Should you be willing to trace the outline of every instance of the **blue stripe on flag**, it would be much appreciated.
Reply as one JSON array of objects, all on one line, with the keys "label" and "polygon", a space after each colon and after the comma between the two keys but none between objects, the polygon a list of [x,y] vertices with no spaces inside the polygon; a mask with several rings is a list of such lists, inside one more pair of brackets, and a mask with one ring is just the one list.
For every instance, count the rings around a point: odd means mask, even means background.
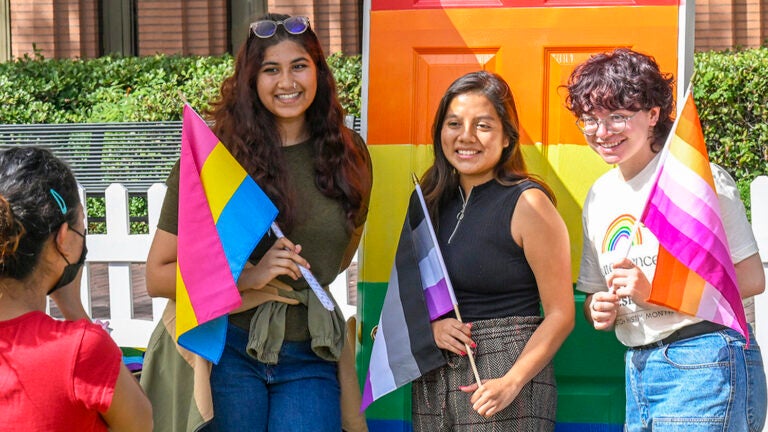
[{"label": "blue stripe on flag", "polygon": [[[223,342],[226,338],[228,322],[228,316],[224,315],[220,317],[206,322],[195,327],[179,336],[178,341],[179,345],[189,350],[214,363],[218,363],[223,352],[224,346]],[[222,341],[222,343],[212,343],[212,341]]]},{"label": "blue stripe on flag", "polygon": [[[216,226],[226,257],[236,282],[244,264],[277,215],[277,209],[266,195],[250,177],[246,176],[227,203],[218,219]],[[248,235],[243,233],[251,233],[255,235]],[[248,239],[252,241],[243,241]]]}]

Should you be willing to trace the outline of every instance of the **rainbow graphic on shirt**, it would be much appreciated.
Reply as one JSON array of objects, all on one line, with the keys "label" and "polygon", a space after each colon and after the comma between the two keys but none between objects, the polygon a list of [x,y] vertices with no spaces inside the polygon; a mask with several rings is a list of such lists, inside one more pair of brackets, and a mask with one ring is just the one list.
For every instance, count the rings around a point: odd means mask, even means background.
[{"label": "rainbow graphic on shirt", "polygon": [[[626,245],[626,242],[629,241],[636,221],[635,217],[629,214],[622,214],[613,221],[609,226],[603,239],[602,252],[604,253],[614,251],[622,244]],[[641,230],[637,229],[631,241],[633,246],[642,245],[642,237]]]}]

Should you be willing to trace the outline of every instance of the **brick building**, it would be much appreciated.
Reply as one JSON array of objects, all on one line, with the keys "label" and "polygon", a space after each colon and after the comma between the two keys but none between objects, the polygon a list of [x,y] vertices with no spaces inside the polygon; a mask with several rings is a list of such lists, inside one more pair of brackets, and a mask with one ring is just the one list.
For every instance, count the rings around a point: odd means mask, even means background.
[{"label": "brick building", "polygon": [[[341,51],[347,54],[361,53],[363,0],[0,0],[0,60],[31,54],[34,46],[47,58],[73,57],[90,58],[113,52],[129,55],[150,55],[154,53],[212,55],[235,50],[245,38],[249,22],[267,10],[291,14],[308,16],[327,53]],[[768,40],[768,0],[697,0],[696,5],[695,34],[695,49],[699,51],[759,46]]]},{"label": "brick building", "polygon": [[756,47],[768,44],[768,0],[696,0],[695,37],[695,49],[699,51],[710,50],[720,50],[738,47]]},{"label": "brick building", "polygon": [[328,54],[341,51],[347,54],[359,54],[361,50],[362,0],[107,0],[0,0],[0,61],[33,53],[35,48],[46,58],[81,57],[90,58],[113,52],[129,55],[151,55],[155,53],[201,55],[215,55],[234,51],[246,37],[249,23],[267,11],[308,16],[314,29]]}]

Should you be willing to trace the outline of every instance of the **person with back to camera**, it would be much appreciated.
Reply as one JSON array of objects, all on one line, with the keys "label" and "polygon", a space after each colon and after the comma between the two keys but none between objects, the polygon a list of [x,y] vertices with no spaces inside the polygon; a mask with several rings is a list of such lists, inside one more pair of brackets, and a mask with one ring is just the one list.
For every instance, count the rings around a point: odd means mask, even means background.
[{"label": "person with back to camera", "polygon": [[[513,95],[507,83],[498,75],[487,72],[475,72],[463,76],[452,83],[441,100],[433,122],[434,164],[424,175],[421,184],[464,323],[451,316],[432,322],[435,341],[448,357],[448,364],[417,379],[412,388],[414,431],[554,431],[557,393],[551,360],[573,327],[575,314],[571,280],[570,249],[566,226],[555,208],[553,195],[547,186],[526,171],[519,140],[520,128]],[[475,350],[476,364],[484,386],[478,388],[465,351],[465,343]]]},{"label": "person with back to camera", "polygon": [[[212,429],[224,431],[340,431],[342,426],[337,365],[346,337],[343,317],[338,308],[332,313],[322,308],[302,277],[298,265],[308,266],[325,289],[348,265],[358,245],[367,213],[372,177],[370,159],[363,139],[343,125],[343,111],[336,95],[335,82],[319,42],[306,17],[268,14],[251,25],[249,36],[237,55],[234,74],[222,82],[221,95],[209,113],[214,133],[279,208],[277,221],[287,237],[277,239],[269,232],[257,246],[238,281],[244,303],[239,312],[230,315],[225,350],[219,363],[211,367],[210,380],[213,408]],[[177,242],[178,164],[167,181],[169,187],[147,262],[147,287],[150,295],[175,299]],[[359,411],[359,388],[355,379],[358,404],[353,409]]]},{"label": "person with back to camera", "polygon": [[[0,430],[34,432],[79,431],[148,431],[152,429],[152,407],[137,382],[122,362],[122,352],[101,326],[90,322],[79,300],[80,277],[86,254],[84,216],[75,179],[67,166],[47,150],[31,147],[6,149],[0,153],[0,420]],[[67,320],[57,320],[45,314],[48,294],[56,301]]]},{"label": "person with back to camera", "polygon": [[[612,223],[619,218],[637,214],[649,193],[662,149],[673,124],[673,78],[661,72],[653,57],[628,49],[617,49],[612,52],[595,55],[574,69],[568,81],[567,107],[573,112],[589,146],[606,162],[616,166],[592,185],[583,208],[584,241],[577,289],[588,293],[584,305],[584,314],[597,330],[615,330],[618,340],[629,348],[625,356],[626,402],[626,431],[762,431],[766,411],[766,386],[760,350],[750,331],[750,347],[741,334],[729,328],[647,303],[654,274],[659,245],[655,236],[641,224],[642,243],[632,245],[630,256],[617,255],[626,251],[604,251],[599,246],[610,233]],[[735,183],[721,167],[711,164],[726,233],[742,298],[762,293],[765,285],[764,274],[756,243]]]}]

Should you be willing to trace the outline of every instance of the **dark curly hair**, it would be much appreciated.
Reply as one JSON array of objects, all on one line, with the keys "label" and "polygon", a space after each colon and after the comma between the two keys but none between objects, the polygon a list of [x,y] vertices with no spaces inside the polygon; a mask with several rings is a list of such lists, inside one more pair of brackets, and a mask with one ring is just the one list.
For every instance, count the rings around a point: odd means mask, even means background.
[{"label": "dark curly hair", "polygon": [[662,73],[653,57],[625,48],[619,48],[611,52],[594,55],[580,65],[571,73],[567,85],[566,107],[577,117],[600,109],[611,111],[623,109],[633,111],[648,110],[656,107],[660,107],[659,120],[654,128],[651,147],[654,152],[660,151],[674,122],[672,117],[674,109],[673,77],[669,74]]},{"label": "dark curly hair", "polygon": [[499,75],[484,70],[467,74],[455,80],[446,91],[440,102],[434,118],[432,128],[434,163],[425,173],[421,181],[425,200],[433,223],[437,224],[439,217],[439,208],[457,194],[459,183],[459,177],[454,168],[447,159],[443,151],[441,134],[444,121],[451,103],[457,96],[469,93],[475,93],[485,96],[493,106],[502,123],[503,133],[509,140],[509,145],[503,149],[500,159],[494,168],[494,179],[500,183],[507,185],[526,179],[539,183],[547,192],[550,198],[554,203],[554,195],[545,183],[527,171],[519,143],[519,121],[513,94],[506,81]]},{"label": "dark curly hair", "polygon": [[[77,210],[80,203],[76,181],[68,166],[46,149],[31,147],[15,147],[0,152],[0,276],[9,277],[20,280],[26,278],[36,266],[44,243],[64,223],[74,225],[77,221]],[[61,196],[66,209],[64,214],[55,194]]]},{"label": "dark curly hair", "polygon": [[[219,99],[212,104],[212,109],[207,113],[214,122],[212,130],[279,208],[278,221],[288,234],[295,222],[294,198],[287,184],[286,168],[281,149],[281,140],[273,114],[264,107],[257,94],[257,79],[267,49],[289,39],[305,49],[317,67],[317,94],[306,112],[305,119],[316,156],[314,164],[316,185],[323,195],[341,202],[350,230],[358,225],[364,206],[365,191],[370,189],[370,176],[367,153],[354,142],[351,131],[344,126],[344,113],[337,96],[336,84],[317,37],[311,28],[298,35],[289,34],[283,26],[278,26],[274,37],[258,38],[252,32],[237,54],[233,75],[224,80],[221,86]],[[283,21],[290,16],[281,14],[267,14],[258,20]]]}]

